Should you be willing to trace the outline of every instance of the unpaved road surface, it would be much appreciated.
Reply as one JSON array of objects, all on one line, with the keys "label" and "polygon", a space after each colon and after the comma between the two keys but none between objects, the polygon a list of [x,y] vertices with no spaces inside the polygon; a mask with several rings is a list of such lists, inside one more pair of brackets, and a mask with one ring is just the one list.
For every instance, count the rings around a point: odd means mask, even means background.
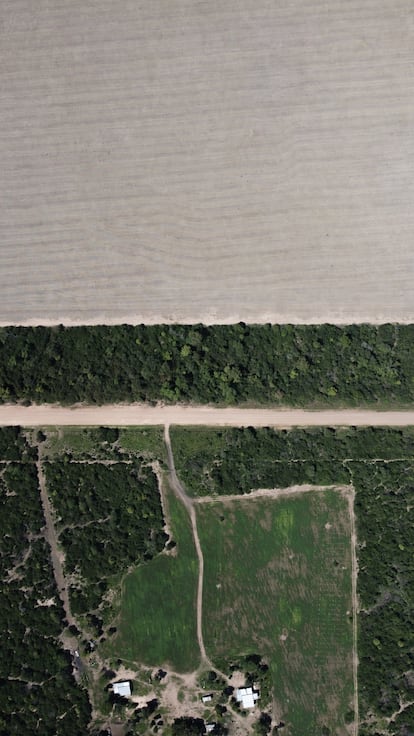
[{"label": "unpaved road surface", "polygon": [[198,0],[69,0],[2,0],[0,31],[0,239],[0,323],[7,324],[234,321],[259,322],[401,322],[414,321],[414,226],[413,127],[414,105],[414,13],[412,0]]},{"label": "unpaved road surface", "polygon": [[414,410],[404,411],[342,410],[310,411],[298,409],[269,409],[219,408],[208,406],[150,406],[142,404],[66,407],[54,405],[42,405],[26,407],[4,403],[0,408],[0,426],[16,425],[32,427],[37,426],[129,426],[152,425],[199,425],[244,427],[249,426],[272,426],[282,428],[288,428],[294,426],[407,426],[414,425]]}]

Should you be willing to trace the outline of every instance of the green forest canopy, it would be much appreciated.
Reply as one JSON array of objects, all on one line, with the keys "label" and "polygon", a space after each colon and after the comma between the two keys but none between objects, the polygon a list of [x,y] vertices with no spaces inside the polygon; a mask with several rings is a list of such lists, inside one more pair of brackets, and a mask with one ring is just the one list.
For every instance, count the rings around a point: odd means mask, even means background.
[{"label": "green forest canopy", "polygon": [[[50,560],[50,550],[42,534],[44,523],[33,452],[18,429],[1,427],[0,434],[0,564],[0,626],[2,633],[2,655],[0,659],[0,736],[72,736],[85,733],[90,719],[91,710],[86,691],[77,685],[73,677],[70,652],[62,650],[59,637],[65,625],[64,613],[56,587]],[[11,455],[14,461],[4,463]]]},{"label": "green forest canopy", "polygon": [[80,402],[100,404],[119,401],[182,402],[233,404],[247,402],[309,406],[324,405],[404,405],[414,400],[414,325],[357,325],[349,326],[317,325],[240,325],[189,325],[57,327],[6,327],[0,329],[0,401],[59,402],[69,404]]}]

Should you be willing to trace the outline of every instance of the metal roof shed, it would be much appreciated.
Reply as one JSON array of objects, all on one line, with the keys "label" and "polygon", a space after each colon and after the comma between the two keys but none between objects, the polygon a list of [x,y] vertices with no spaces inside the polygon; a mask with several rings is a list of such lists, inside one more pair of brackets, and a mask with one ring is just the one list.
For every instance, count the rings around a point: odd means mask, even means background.
[{"label": "metal roof shed", "polygon": [[124,697],[130,697],[131,695],[131,689],[130,682],[128,681],[122,681],[124,682],[113,683],[113,690],[114,694]]}]

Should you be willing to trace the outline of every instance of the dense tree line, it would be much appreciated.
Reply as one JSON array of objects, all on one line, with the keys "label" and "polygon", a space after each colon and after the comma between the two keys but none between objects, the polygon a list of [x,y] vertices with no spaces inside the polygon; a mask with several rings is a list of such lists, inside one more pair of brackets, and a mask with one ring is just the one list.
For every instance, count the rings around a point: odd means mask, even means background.
[{"label": "dense tree line", "polygon": [[117,463],[108,466],[100,463],[84,464],[57,461],[45,464],[49,495],[58,516],[57,528],[66,558],[66,570],[69,574],[80,573],[79,584],[71,586],[71,602],[74,611],[84,613],[98,608],[102,597],[114,578],[127,570],[129,566],[151,558],[162,550],[168,538],[163,530],[164,522],[156,476],[151,469],[138,461],[131,464]]},{"label": "dense tree line", "polygon": [[49,549],[41,533],[44,523],[34,463],[28,462],[26,441],[21,433],[13,428],[0,428],[0,448],[7,445],[4,455],[16,457],[16,448],[22,452],[25,462],[14,462],[1,468],[0,487],[0,626],[2,633],[2,655],[0,659],[0,736],[66,736],[85,733],[90,717],[90,708],[86,692],[76,685],[73,677],[70,655],[62,649],[58,639],[64,624],[64,614],[58,597],[51,566]]},{"label": "dense tree line", "polygon": [[358,625],[360,736],[374,736],[379,733],[404,736],[414,732],[414,667],[414,560],[412,552],[414,543],[414,461],[413,428],[363,428],[330,429],[326,428],[297,429],[283,432],[270,429],[192,429],[176,427],[172,429],[172,440],[178,474],[184,480],[188,490],[196,494],[217,493],[244,493],[255,487],[274,487],[306,482],[318,484],[352,482],[356,490],[355,508],[357,517],[358,557],[358,593],[361,610]]},{"label": "dense tree line", "polygon": [[406,404],[414,399],[414,325],[357,325],[341,327],[329,325],[194,325],[122,326],[0,328],[0,401],[56,402],[69,403],[81,402],[100,403],[123,401],[149,401],[219,403],[230,404],[246,402],[299,405],[332,404]]}]

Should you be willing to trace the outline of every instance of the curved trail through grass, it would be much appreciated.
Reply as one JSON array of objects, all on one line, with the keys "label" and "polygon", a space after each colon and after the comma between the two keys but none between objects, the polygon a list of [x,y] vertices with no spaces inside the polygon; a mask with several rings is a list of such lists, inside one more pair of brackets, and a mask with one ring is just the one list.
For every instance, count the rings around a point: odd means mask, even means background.
[{"label": "curved trail through grass", "polygon": [[197,637],[201,658],[201,665],[206,664],[212,668],[213,666],[206,654],[202,631],[202,603],[203,591],[204,569],[204,560],[198,534],[196,516],[193,500],[187,495],[177,476],[171,444],[168,424],[165,424],[164,436],[167,453],[170,485],[188,512],[190,518],[193,538],[198,560],[198,564],[199,568],[198,573],[197,600],[196,608],[197,624]]},{"label": "curved trail through grass", "polygon": [[357,583],[358,565],[356,551],[357,542],[356,531],[355,508],[355,490],[352,485],[348,490],[348,502],[351,532],[351,565],[352,587],[352,616],[353,638],[353,672],[354,694],[354,706],[355,736],[358,736],[359,720],[358,678],[358,660],[357,639],[358,625],[357,620],[358,610]]},{"label": "curved trail through grass", "polygon": [[[203,555],[198,533],[197,522],[194,500],[185,491],[177,476],[169,432],[169,425],[165,423],[164,432],[164,437],[167,455],[170,485],[188,512],[191,524],[193,538],[198,560],[198,573],[197,596],[196,610],[197,638],[201,656],[200,669],[207,668],[213,670],[220,675],[227,684],[229,684],[229,680],[228,676],[216,667],[207,655],[204,643],[202,627],[203,607],[204,561]],[[240,734],[245,732],[242,714],[238,713],[228,704],[228,708],[241,728]]]}]

